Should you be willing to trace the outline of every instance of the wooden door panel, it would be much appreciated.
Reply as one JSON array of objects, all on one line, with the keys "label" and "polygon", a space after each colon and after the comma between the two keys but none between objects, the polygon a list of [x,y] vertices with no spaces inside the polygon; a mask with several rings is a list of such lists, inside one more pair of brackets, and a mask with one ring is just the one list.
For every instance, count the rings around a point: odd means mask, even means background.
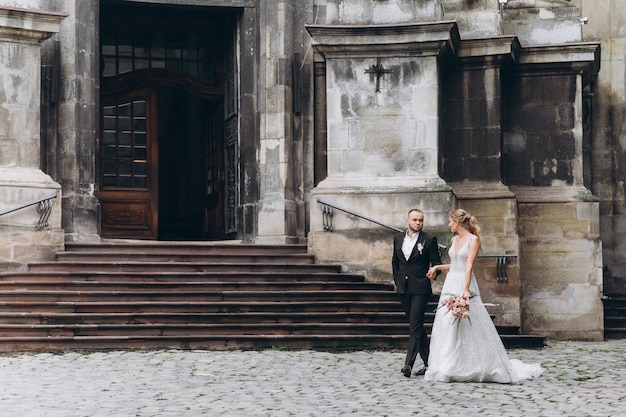
[{"label": "wooden door panel", "polygon": [[156,239],[158,235],[158,156],[156,118],[157,114],[156,95],[152,89],[143,89],[120,94],[102,96],[102,129],[99,146],[100,164],[99,176],[101,212],[101,233],[102,237]]}]

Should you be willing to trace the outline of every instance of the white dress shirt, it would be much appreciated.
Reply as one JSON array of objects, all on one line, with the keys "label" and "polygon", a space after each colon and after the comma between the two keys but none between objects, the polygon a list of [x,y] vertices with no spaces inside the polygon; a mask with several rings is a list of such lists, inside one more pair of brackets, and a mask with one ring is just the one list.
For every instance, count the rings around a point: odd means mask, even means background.
[{"label": "white dress shirt", "polygon": [[415,232],[410,238],[407,231],[404,238],[402,246],[402,251],[404,255],[406,260],[408,260],[417,242],[419,235],[420,232]]}]

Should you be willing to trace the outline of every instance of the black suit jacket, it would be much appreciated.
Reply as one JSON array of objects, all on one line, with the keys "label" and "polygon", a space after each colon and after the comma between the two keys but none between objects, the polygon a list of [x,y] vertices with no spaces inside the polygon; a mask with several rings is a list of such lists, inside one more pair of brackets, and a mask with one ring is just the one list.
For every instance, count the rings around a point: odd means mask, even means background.
[{"label": "black suit jacket", "polygon": [[[410,294],[432,294],[431,281],[425,276],[430,266],[442,264],[436,237],[422,230],[408,260],[406,259],[402,250],[402,245],[406,232],[400,232],[394,235],[394,246],[392,260],[392,268],[395,285],[398,294],[403,294],[407,292]],[[420,254],[418,247],[420,243],[424,246]]]}]

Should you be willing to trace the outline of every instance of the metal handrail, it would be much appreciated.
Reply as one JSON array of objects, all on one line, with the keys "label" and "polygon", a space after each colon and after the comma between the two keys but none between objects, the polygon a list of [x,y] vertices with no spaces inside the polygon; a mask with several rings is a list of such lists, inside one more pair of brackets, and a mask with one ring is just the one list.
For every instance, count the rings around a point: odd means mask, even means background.
[{"label": "metal handrail", "polygon": [[0,216],[6,215],[14,212],[34,205],[38,205],[37,211],[40,215],[39,221],[36,226],[35,225],[36,230],[40,230],[47,226],[48,226],[48,220],[51,214],[52,209],[52,205],[51,200],[58,196],[54,195],[52,196],[43,198],[33,202],[25,204],[15,208],[2,212],[0,212]]},{"label": "metal handrail", "polygon": [[349,214],[356,217],[366,220],[384,227],[395,231],[400,232],[405,231],[403,229],[388,225],[378,221],[356,213],[350,211],[328,203],[326,203],[318,199],[317,202],[322,205],[323,222],[324,230],[333,232],[332,223],[332,209],[336,209]]},{"label": "metal handrail", "polygon": [[[378,221],[359,214],[322,201],[318,199],[317,202],[321,205],[323,220],[323,227],[325,231],[333,232],[332,221],[333,209],[339,210],[348,214],[368,221],[398,232],[403,232],[405,229],[398,228]],[[487,254],[485,255],[478,255],[478,258],[496,258],[497,283],[508,283],[508,276],[506,270],[508,258],[517,258],[517,254]],[[447,249],[447,245],[438,244],[440,251]]]}]

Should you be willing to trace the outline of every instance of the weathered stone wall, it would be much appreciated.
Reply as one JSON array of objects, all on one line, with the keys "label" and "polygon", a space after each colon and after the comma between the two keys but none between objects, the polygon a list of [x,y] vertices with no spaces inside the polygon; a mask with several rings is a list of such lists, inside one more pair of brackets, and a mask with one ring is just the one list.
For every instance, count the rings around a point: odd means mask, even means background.
[{"label": "weathered stone wall", "polygon": [[[625,0],[423,0],[227,1],[171,0],[170,5],[241,7],[239,34],[240,62],[240,226],[246,240],[271,243],[297,242],[308,233],[308,245],[321,262],[342,263],[348,270],[365,272],[369,279],[390,281],[391,230],[335,209],[332,233],[325,231],[319,199],[403,229],[408,208],[421,207],[426,213],[426,228],[448,244],[447,210],[458,205],[476,214],[484,230],[483,255],[507,253],[508,283],[498,282],[493,258],[480,259],[477,269],[483,292],[501,323],[523,324],[525,331],[546,333],[560,337],[599,338],[602,250],[609,288],[620,288],[626,276],[626,222],[624,218],[624,112]],[[46,132],[49,153],[43,183],[62,184],[62,221],[59,192],[51,225],[65,228],[67,240],[98,239],[98,207],[96,195],[95,150],[98,112],[97,11],[101,0],[0,0],[0,5],[69,13],[58,34],[43,44],[44,64],[59,59],[61,75],[58,102],[45,104],[51,121]],[[412,25],[418,22],[433,25],[414,46],[389,48],[379,33],[353,48],[316,50],[303,25]],[[568,59],[560,44],[581,41],[581,27],[586,40],[603,40],[602,69],[595,86],[577,75],[578,68],[556,68]],[[37,131],[26,142],[3,142],[2,165],[10,154],[22,164],[38,166],[38,157],[31,152]],[[10,232],[8,240],[21,243],[20,249],[1,246],[16,259],[47,239],[58,246],[58,232],[21,239]],[[583,90],[593,92],[593,139],[584,138]],[[556,49],[522,55],[514,41],[506,50],[498,51],[504,34],[515,35],[525,49],[551,43]],[[430,47],[438,23],[455,20],[457,31],[449,32],[443,46]],[[576,317],[569,302],[587,297],[579,317],[589,325],[575,327]],[[535,76],[521,77],[510,69],[519,63],[525,70],[538,64]],[[463,65],[454,67],[447,58],[455,53]],[[574,265],[578,267],[571,279],[561,273]],[[31,220],[20,217],[12,217],[22,226]],[[581,26],[580,16],[589,16],[589,24]],[[373,73],[376,65],[392,72]],[[501,148],[499,132],[505,134]],[[18,149],[29,150],[18,157]]]},{"label": "weathered stone wall", "polygon": [[581,35],[580,10],[568,0],[509,0],[501,6],[502,12],[502,34],[516,34],[523,45],[560,44],[581,41]]},{"label": "weathered stone wall", "polygon": [[[453,197],[450,189],[438,175],[438,150],[440,95],[438,77],[440,51],[457,38],[456,25],[448,23],[435,23],[430,27],[415,25],[398,26],[393,29],[358,26],[353,28],[321,26],[309,27],[316,50],[325,60],[325,74],[327,175],[311,193],[309,249],[322,262],[339,262],[350,270],[365,271],[371,279],[390,279],[392,230],[381,231],[378,224],[335,210],[333,220],[334,233],[324,230],[320,201],[393,227],[404,227],[408,209],[419,207],[426,213],[429,230],[445,233],[448,209],[453,206]],[[371,235],[364,233],[373,229],[379,230]]]},{"label": "weathered stone wall", "polygon": [[599,227],[598,204],[594,202],[572,202],[570,203],[528,203],[519,205],[520,221],[519,227],[522,238],[521,268],[523,331],[527,333],[547,334],[552,337],[564,339],[603,340],[602,269],[601,243],[599,239]]},{"label": "weathered stone wall", "polygon": [[[576,133],[581,115],[577,114],[576,103],[576,95],[580,93],[577,88],[577,77],[554,74],[543,74],[542,76],[510,77],[507,83],[506,128],[504,133],[503,176],[507,184],[525,186],[568,186],[582,184],[581,143],[576,142],[582,137]],[[578,176],[575,182],[574,175]]]},{"label": "weathered stone wall", "polygon": [[[406,132],[421,132],[404,124],[413,120],[401,109],[410,99],[398,100],[393,95],[412,86],[410,77],[385,74],[379,77],[381,89],[377,95],[366,92],[367,49],[390,69],[402,68],[402,60],[391,53],[382,54],[373,38],[358,47],[359,54],[334,56],[320,47],[319,52],[325,56],[327,135],[327,176],[310,195],[352,211],[401,228],[409,199],[399,198],[388,190],[402,190],[397,181],[413,176],[442,174],[455,195],[444,199],[443,194],[428,193],[414,181],[414,201],[424,209],[445,243],[449,234],[443,226],[449,209],[457,205],[475,213],[484,229],[484,250],[476,270],[487,300],[496,304],[492,309],[502,323],[522,325],[525,331],[565,337],[599,339],[602,327],[601,283],[598,279],[601,244],[593,232],[598,221],[593,215],[597,202],[583,183],[583,91],[597,72],[597,46],[591,45],[553,48],[533,45],[580,41],[580,22],[576,9],[560,1],[506,2],[478,2],[442,1],[432,15],[424,16],[405,2],[390,2],[388,7],[401,7],[417,19],[454,18],[465,23],[459,25],[461,38],[450,57],[427,67],[420,61],[418,74],[431,74],[426,84],[439,85],[443,103],[423,91],[419,96],[426,106],[412,105],[416,121],[424,121],[433,110],[442,141],[434,148],[444,165],[434,165],[432,159],[412,158],[411,148],[393,147],[392,143],[409,144]],[[580,217],[578,226],[589,230],[588,234],[561,235],[558,230],[543,226],[546,257],[561,259],[564,264],[576,265],[580,275],[569,284],[567,275],[560,275],[562,264],[543,265],[550,275],[559,276],[566,292],[583,285],[591,296],[583,315],[594,318],[586,325],[559,328],[555,321],[544,327],[535,317],[563,316],[561,309],[535,300],[564,297],[563,293],[523,282],[535,271],[532,259],[538,249],[531,231],[521,225],[535,224],[544,211],[556,210],[565,215],[571,205],[590,215]],[[366,270],[368,276],[384,278],[388,263],[383,251],[391,250],[379,228],[358,217],[334,211],[333,233],[321,232],[323,215],[312,200],[309,247],[320,259],[339,262],[351,270]],[[375,3],[361,2],[361,8],[346,10],[347,0],[327,3],[327,18],[338,25],[380,22]],[[464,40],[464,36],[492,35],[517,29],[518,24],[529,28],[519,40],[505,37]],[[589,247],[589,252],[560,253],[559,245]],[[495,264],[498,254],[506,260],[506,280]],[[367,259],[370,266],[360,268],[356,259]],[[393,164],[396,148],[402,162]],[[422,144],[420,154],[429,151]],[[367,227],[375,230],[366,235]]]},{"label": "weathered stone wall", "polygon": [[456,64],[454,68],[445,72],[443,83],[444,100],[442,142],[440,151],[442,155],[444,179],[449,182],[478,181],[499,182],[501,178],[501,136],[502,108],[501,87],[502,83],[500,66],[497,59],[494,64],[469,65]]},{"label": "weathered stone wall", "polygon": [[10,269],[19,268],[30,260],[51,259],[57,251],[63,248],[63,232],[61,226],[60,185],[40,169],[40,87],[41,43],[58,32],[60,22],[65,18],[63,14],[13,8],[0,6],[0,191],[0,269]]},{"label": "weathered stone wall", "polygon": [[[515,199],[510,191],[501,190],[497,198],[488,198],[483,190],[469,186],[453,185],[455,193],[458,199],[458,205],[476,216],[481,228],[482,245],[476,265],[475,272],[483,301],[489,304],[488,309],[494,316],[496,323],[501,324],[522,326],[521,284],[520,269],[521,264],[520,253],[520,238],[518,232],[518,213]],[[498,261],[504,263],[498,266]]]},{"label": "weathered stone wall", "polygon": [[265,81],[260,84],[259,111],[265,116],[260,119],[259,172],[258,234],[255,240],[258,243],[293,243],[296,235],[298,211],[294,193],[294,177],[292,168],[303,165],[296,147],[300,142],[294,140],[293,110],[292,69],[299,64],[294,61],[294,25],[302,27],[302,22],[295,20],[294,7],[292,2],[281,0],[260,4],[261,27],[260,34],[261,55],[260,78]]},{"label": "weathered stone wall", "polygon": [[585,41],[600,41],[602,48],[602,60],[592,104],[593,114],[593,131],[590,146],[593,158],[590,164],[592,192],[599,198],[600,225],[603,254],[604,275],[604,293],[608,295],[615,294],[626,294],[626,195],[624,189],[624,182],[626,178],[626,80],[624,76],[626,72],[626,0],[574,0],[582,9],[581,15],[589,19],[583,27],[583,36]]}]

